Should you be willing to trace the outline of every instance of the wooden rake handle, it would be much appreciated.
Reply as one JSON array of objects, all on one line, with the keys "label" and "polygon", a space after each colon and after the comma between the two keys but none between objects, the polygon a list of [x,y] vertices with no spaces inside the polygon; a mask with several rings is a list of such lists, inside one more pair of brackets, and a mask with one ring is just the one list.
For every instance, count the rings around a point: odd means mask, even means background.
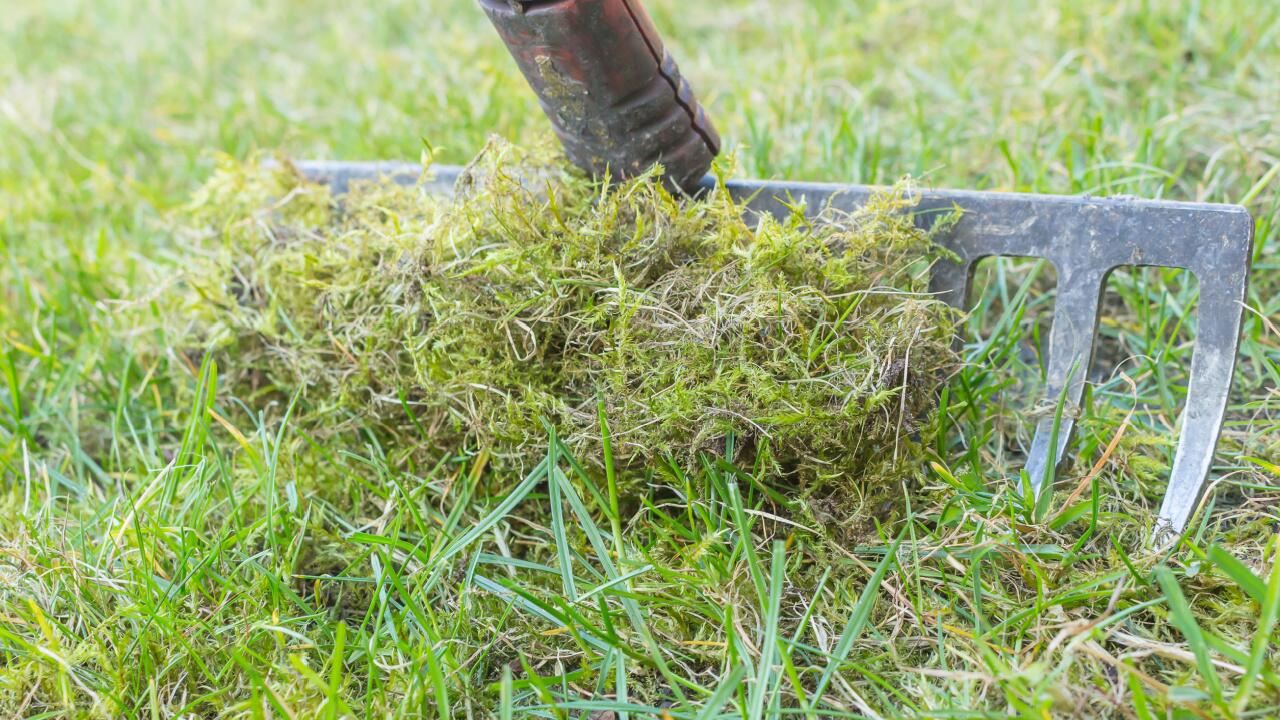
[{"label": "wooden rake handle", "polygon": [[673,191],[694,192],[720,149],[719,137],[638,0],[478,0],[542,104],[572,163],[595,176],[622,179],[646,172],[656,163],[663,165],[665,182]]}]

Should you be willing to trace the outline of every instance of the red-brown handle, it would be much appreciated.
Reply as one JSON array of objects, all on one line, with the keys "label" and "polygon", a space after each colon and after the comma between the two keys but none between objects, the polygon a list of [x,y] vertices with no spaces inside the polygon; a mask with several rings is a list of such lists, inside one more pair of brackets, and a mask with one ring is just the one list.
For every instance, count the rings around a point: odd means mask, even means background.
[{"label": "red-brown handle", "polygon": [[571,161],[597,177],[629,178],[647,170],[656,162],[662,162],[668,187],[692,193],[719,150],[720,138],[669,54],[639,0],[478,0],[537,95]]}]

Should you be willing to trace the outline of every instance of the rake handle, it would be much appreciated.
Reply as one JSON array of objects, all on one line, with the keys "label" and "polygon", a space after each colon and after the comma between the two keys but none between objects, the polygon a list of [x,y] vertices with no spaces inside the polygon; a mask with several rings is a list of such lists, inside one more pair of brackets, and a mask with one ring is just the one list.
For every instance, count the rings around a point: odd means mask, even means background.
[{"label": "rake handle", "polygon": [[572,163],[597,177],[628,178],[647,171],[654,163],[662,163],[665,183],[672,189],[693,193],[720,148],[719,137],[638,0],[478,0],[541,103]]}]

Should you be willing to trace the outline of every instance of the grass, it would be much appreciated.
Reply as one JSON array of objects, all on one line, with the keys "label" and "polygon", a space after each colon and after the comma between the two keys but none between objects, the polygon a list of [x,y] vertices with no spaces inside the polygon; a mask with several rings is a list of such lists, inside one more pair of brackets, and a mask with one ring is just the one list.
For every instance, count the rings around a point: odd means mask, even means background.
[{"label": "grass", "polygon": [[[902,517],[863,545],[845,546],[825,532],[824,511],[752,467],[709,455],[688,469],[657,447],[640,473],[615,467],[609,442],[597,457],[578,458],[549,432],[522,479],[500,474],[482,456],[458,452],[431,466],[415,464],[375,426],[355,424],[323,442],[300,428],[311,407],[288,391],[275,402],[227,395],[223,369],[194,355],[141,351],[170,345],[163,333],[123,321],[148,305],[155,266],[184,267],[190,242],[171,220],[213,169],[212,149],[238,156],[278,147],[297,157],[419,158],[426,140],[440,161],[464,162],[492,132],[527,141],[543,132],[536,105],[478,10],[465,0],[380,3],[376,10],[337,2],[120,3],[27,3],[0,16],[0,603],[0,705],[6,715],[46,717],[386,716],[468,717],[970,717],[974,716],[1269,717],[1280,704],[1275,648],[1280,582],[1273,508],[1280,497],[1280,258],[1277,254],[1280,8],[1257,0],[952,2],[646,3],[736,153],[739,175],[888,183],[907,173],[939,186],[1245,202],[1257,219],[1257,249],[1239,372],[1210,495],[1183,543],[1159,555],[1141,546],[1163,488],[1195,325],[1196,282],[1170,271],[1138,270],[1112,278],[1090,412],[1048,515],[1037,520],[1015,477],[1029,434],[1052,301],[1051,267],[990,262],[966,330],[968,367],[949,383],[930,464],[903,498]],[[601,438],[626,432],[602,415]]]}]

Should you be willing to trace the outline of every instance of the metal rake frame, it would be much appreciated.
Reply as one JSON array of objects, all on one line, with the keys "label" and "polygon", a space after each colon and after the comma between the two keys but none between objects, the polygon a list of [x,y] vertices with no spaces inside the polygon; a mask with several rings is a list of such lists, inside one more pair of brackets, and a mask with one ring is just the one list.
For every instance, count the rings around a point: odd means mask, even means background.
[{"label": "metal rake frame", "polygon": [[[940,260],[931,269],[930,289],[951,305],[964,310],[977,261],[996,256],[1042,258],[1055,265],[1057,290],[1050,341],[1046,385],[1047,399],[1065,404],[1060,414],[1039,419],[1025,466],[1037,496],[1056,474],[1072,437],[1094,351],[1100,303],[1109,274],[1121,266],[1154,266],[1187,269],[1197,278],[1200,293],[1189,386],[1170,481],[1155,524],[1154,543],[1164,545],[1182,533],[1199,503],[1210,472],[1232,384],[1253,246],[1254,221],[1244,207],[1218,204],[949,190],[922,190],[912,214],[925,230],[957,207],[963,211],[957,223],[937,234],[934,240],[954,253],[958,261]],[[729,180],[727,190],[750,211],[787,216],[798,200],[813,214],[827,207],[849,211],[863,205],[877,189],[867,186],[801,182]],[[451,166],[434,167],[425,179],[421,165],[401,162],[350,162],[310,161],[297,166],[310,179],[330,185],[336,194],[344,192],[351,181],[387,178],[406,184],[422,182],[432,191],[448,194],[463,169]],[[702,186],[712,188],[715,179],[707,177]]]}]

